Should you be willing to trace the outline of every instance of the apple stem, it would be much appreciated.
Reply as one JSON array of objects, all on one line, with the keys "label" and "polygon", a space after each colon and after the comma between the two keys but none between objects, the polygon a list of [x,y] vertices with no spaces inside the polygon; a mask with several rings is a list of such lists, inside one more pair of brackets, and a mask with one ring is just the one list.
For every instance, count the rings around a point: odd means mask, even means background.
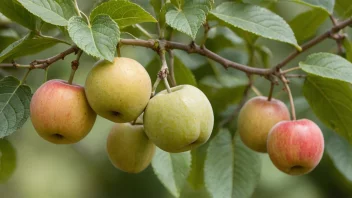
[{"label": "apple stem", "polygon": [[154,84],[153,85],[151,98],[152,97],[156,94],[155,93],[157,88],[161,80],[158,76],[157,78]]},{"label": "apple stem", "polygon": [[291,109],[292,119],[292,120],[296,120],[296,116],[294,104],[293,100],[292,93],[288,84],[288,80],[283,76],[285,75],[281,75],[280,77],[284,85],[286,90],[287,90],[290,102]]},{"label": "apple stem", "polygon": [[272,97],[275,84],[276,83],[271,82],[271,85],[268,97],[268,101],[271,101]]},{"label": "apple stem", "polygon": [[75,69],[72,69],[70,75],[68,82],[68,84],[70,84],[71,85],[73,81],[74,76],[76,71]]},{"label": "apple stem", "polygon": [[168,82],[167,78],[162,79],[164,80],[164,83],[168,93],[171,93],[172,92]]}]

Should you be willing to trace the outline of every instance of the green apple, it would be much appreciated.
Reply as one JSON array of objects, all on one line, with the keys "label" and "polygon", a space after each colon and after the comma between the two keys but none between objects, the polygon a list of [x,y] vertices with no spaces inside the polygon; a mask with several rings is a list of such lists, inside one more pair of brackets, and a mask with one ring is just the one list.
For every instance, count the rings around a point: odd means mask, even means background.
[{"label": "green apple", "polygon": [[90,105],[97,114],[111,121],[120,123],[133,121],[143,112],[150,98],[152,89],[151,84],[151,80],[149,75],[143,66],[133,59],[127,58],[115,58],[113,63],[109,62],[105,60],[97,62],[93,69],[89,72],[85,85],[86,94]]},{"label": "green apple", "polygon": [[155,151],[155,146],[148,138],[145,134],[143,125],[137,124],[138,125],[133,125],[129,123],[116,123],[111,130],[108,137],[107,142],[107,150],[109,158],[113,165],[117,168],[123,171],[130,173],[138,173],[142,171],[147,168],[151,161],[154,155]]},{"label": "green apple", "polygon": [[33,96],[30,105],[30,114],[32,123],[39,135],[50,142],[57,144],[70,144],[78,142],[88,134],[94,125],[96,118],[96,114],[89,105],[85,95],[84,87],[77,85],[73,85],[61,80],[51,80],[40,86]]},{"label": "green apple", "polygon": [[264,153],[267,152],[267,138],[268,134],[273,126],[277,123],[284,120],[290,120],[290,116],[289,111],[284,103],[279,100],[272,98],[269,102],[267,98],[268,97],[258,96],[247,101],[242,108],[239,114],[238,121],[238,130],[241,138],[245,145],[255,151]]},{"label": "green apple", "polygon": [[144,113],[144,121],[145,131],[148,137],[160,148],[168,152],[176,153],[190,150],[206,142],[211,135],[214,123],[214,117],[212,107],[209,101],[202,91],[195,87],[190,85],[181,85],[171,88],[172,93],[169,93],[165,90],[160,92],[150,100]]}]

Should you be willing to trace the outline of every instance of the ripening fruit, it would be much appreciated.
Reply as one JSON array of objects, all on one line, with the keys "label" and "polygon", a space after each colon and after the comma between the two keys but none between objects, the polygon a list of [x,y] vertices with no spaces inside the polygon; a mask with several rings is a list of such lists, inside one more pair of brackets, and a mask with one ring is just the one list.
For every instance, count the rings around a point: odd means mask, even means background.
[{"label": "ripening fruit", "polygon": [[268,153],[273,164],[280,170],[290,175],[300,175],[308,173],[314,169],[319,163],[322,157],[324,150],[324,140],[323,135],[319,127],[313,122],[307,119],[300,119],[302,120],[288,121],[284,121],[280,122],[273,127],[268,136],[267,145]]},{"label": "ripening fruit", "polygon": [[212,107],[209,101],[202,91],[195,87],[190,85],[182,85],[171,88],[172,92],[170,94],[165,90],[160,92],[150,100],[144,113],[144,121],[145,131],[148,137],[160,148],[168,152],[176,153],[190,150],[206,142],[211,135],[214,123],[214,117]]},{"label": "ripening fruit", "polygon": [[151,161],[154,155],[155,151],[155,146],[148,138],[145,134],[144,131],[143,125],[133,125],[129,123],[116,123],[111,130],[108,137],[107,142],[107,150],[110,160],[115,167],[123,171],[130,173],[138,173],[142,171],[147,168]]},{"label": "ripening fruit", "polygon": [[30,112],[32,123],[39,135],[48,141],[57,144],[70,144],[78,142],[88,134],[94,125],[96,118],[96,114],[89,105],[85,95],[84,87],[77,85],[73,85],[61,80],[50,80],[42,85],[35,93],[32,98],[30,105]]},{"label": "ripening fruit", "polygon": [[111,121],[121,123],[133,121],[142,113],[150,98],[152,89],[149,75],[143,66],[133,59],[127,58],[115,58],[113,63],[106,61],[106,60],[97,62],[93,69],[89,72],[85,85],[86,94],[90,105],[97,114]]},{"label": "ripening fruit", "polygon": [[255,151],[264,153],[267,152],[266,141],[267,143],[267,136],[272,127],[277,123],[284,120],[290,120],[290,115],[289,111],[284,103],[279,100],[272,98],[271,101],[268,101],[267,97],[258,96],[248,100],[242,108],[239,114],[238,123],[238,130],[241,138],[245,145]]}]

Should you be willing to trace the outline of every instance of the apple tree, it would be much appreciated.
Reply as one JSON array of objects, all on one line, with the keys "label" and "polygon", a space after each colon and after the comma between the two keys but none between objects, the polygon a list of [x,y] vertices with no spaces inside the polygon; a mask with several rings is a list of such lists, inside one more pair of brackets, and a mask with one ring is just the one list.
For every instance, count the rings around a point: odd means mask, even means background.
[{"label": "apple tree", "polygon": [[[150,166],[159,181],[172,197],[195,197],[234,198],[259,197],[256,192],[260,179],[265,171],[262,160],[263,156],[268,157],[277,169],[289,175],[310,175],[317,180],[332,180],[331,174],[324,174],[325,170],[333,168],[340,177],[339,182],[352,183],[352,65],[351,27],[352,23],[352,4],[347,0],[186,0],[97,0],[93,1],[65,0],[1,0],[0,12],[0,182],[7,182],[15,170],[15,164],[19,163],[15,151],[16,141],[11,139],[28,123],[37,133],[30,133],[59,147],[66,144],[75,148],[95,131],[99,130],[97,117],[110,123],[109,130],[98,132],[108,134],[104,149],[113,166],[122,171],[130,173],[140,173]],[[63,60],[71,63],[57,67]],[[320,181],[322,187],[328,184]],[[324,193],[331,193],[327,188]]]}]

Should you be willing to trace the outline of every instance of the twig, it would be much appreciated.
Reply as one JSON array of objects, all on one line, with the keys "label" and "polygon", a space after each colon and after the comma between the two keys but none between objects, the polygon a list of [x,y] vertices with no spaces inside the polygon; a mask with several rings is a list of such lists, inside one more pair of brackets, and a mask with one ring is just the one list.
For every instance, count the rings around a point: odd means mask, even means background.
[{"label": "twig", "polygon": [[79,50],[77,54],[77,56],[75,60],[71,62],[71,72],[68,82],[68,84],[72,84],[75,73],[78,68],[80,63],[79,62],[80,59],[83,52],[82,50]]},{"label": "twig", "polygon": [[[344,36],[338,35],[333,35],[332,33],[331,37],[334,39],[335,39],[337,46],[338,52],[336,52],[340,55],[344,54],[343,53],[343,46],[342,41],[344,38]],[[332,21],[333,26],[336,27],[338,25],[337,22],[337,21],[334,16],[330,14],[329,16],[331,21]]]},{"label": "twig", "polygon": [[142,25],[136,24],[135,27],[149,39],[152,39],[153,38],[151,34],[148,34],[150,33],[141,26]]},{"label": "twig", "polygon": [[281,72],[281,74],[284,74],[294,71],[302,69],[298,66],[299,67],[296,67],[290,68]]},{"label": "twig", "polygon": [[263,95],[258,89],[258,88],[253,85],[252,84],[251,88],[254,93],[258,96],[262,96]]},{"label": "twig", "polygon": [[163,41],[160,41],[158,46],[160,47],[158,52],[162,63],[160,71],[158,73],[158,78],[159,78],[164,81],[164,84],[169,94],[170,92],[171,94],[171,90],[168,82],[167,77],[169,73],[168,67],[165,54],[166,53],[165,44]]}]

